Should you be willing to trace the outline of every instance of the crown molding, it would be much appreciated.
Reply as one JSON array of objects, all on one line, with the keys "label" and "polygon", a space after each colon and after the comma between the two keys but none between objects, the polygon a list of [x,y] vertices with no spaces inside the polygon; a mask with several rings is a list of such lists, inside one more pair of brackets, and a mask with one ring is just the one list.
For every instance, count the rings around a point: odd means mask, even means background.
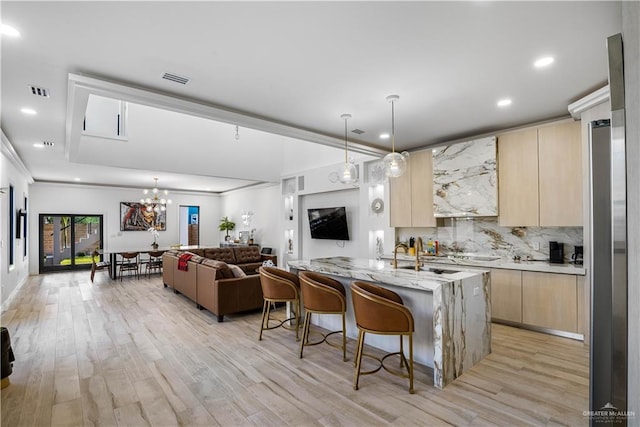
[{"label": "crown molding", "polygon": [[581,120],[581,113],[609,100],[610,96],[609,85],[608,85],[588,95],[573,103],[568,106],[568,110],[572,117],[577,120]]},{"label": "crown molding", "polygon": [[24,164],[12,145],[8,138],[5,134],[3,130],[0,129],[1,135],[1,151],[8,159],[15,168],[22,174],[23,174],[29,184],[33,184],[34,180],[31,174]]}]

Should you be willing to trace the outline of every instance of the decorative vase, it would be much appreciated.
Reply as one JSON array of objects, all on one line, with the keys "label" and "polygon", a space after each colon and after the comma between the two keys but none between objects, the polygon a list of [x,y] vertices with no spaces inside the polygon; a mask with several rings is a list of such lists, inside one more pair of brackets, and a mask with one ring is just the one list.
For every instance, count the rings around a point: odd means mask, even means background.
[{"label": "decorative vase", "polygon": [[157,242],[153,242],[151,245],[151,246],[154,250],[158,249],[159,246]]}]

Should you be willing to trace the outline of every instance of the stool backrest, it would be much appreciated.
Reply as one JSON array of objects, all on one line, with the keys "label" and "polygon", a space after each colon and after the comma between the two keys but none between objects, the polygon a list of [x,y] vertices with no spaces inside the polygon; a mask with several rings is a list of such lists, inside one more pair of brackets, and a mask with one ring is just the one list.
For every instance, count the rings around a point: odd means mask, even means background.
[{"label": "stool backrest", "polygon": [[261,285],[264,297],[268,299],[293,300],[298,298],[300,286],[298,276],[294,274],[278,268],[272,267],[260,267],[259,269]]},{"label": "stool backrest", "polygon": [[318,311],[325,311],[342,312],[346,311],[346,292],[344,287],[339,281],[318,273],[313,272],[301,271],[299,277],[303,302],[306,309]]},{"label": "stool backrest", "polygon": [[402,298],[394,292],[388,289],[366,282],[354,281],[351,285],[351,292],[356,322],[358,326],[363,329],[380,333],[406,333],[414,331],[414,320],[410,310],[403,305]]}]

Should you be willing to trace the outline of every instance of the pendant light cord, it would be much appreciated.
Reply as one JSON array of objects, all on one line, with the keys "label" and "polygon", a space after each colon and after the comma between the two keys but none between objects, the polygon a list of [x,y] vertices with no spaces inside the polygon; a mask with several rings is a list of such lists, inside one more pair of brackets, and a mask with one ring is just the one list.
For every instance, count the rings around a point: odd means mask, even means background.
[{"label": "pendant light cord", "polygon": [[393,100],[391,101],[392,109],[392,153],[395,152],[395,126],[394,107],[395,101]]},{"label": "pendant light cord", "polygon": [[347,141],[347,122],[348,118],[346,118],[344,119],[345,127],[345,164],[348,163],[348,155],[347,150],[348,152]]}]

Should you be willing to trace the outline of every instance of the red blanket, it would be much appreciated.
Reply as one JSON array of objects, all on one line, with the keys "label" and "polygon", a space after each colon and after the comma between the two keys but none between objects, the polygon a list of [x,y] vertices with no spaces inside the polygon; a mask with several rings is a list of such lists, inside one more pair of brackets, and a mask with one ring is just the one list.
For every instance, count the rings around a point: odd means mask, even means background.
[{"label": "red blanket", "polygon": [[184,253],[179,256],[178,265],[178,270],[184,271],[188,271],[188,261],[192,258],[193,254],[188,253]]}]

